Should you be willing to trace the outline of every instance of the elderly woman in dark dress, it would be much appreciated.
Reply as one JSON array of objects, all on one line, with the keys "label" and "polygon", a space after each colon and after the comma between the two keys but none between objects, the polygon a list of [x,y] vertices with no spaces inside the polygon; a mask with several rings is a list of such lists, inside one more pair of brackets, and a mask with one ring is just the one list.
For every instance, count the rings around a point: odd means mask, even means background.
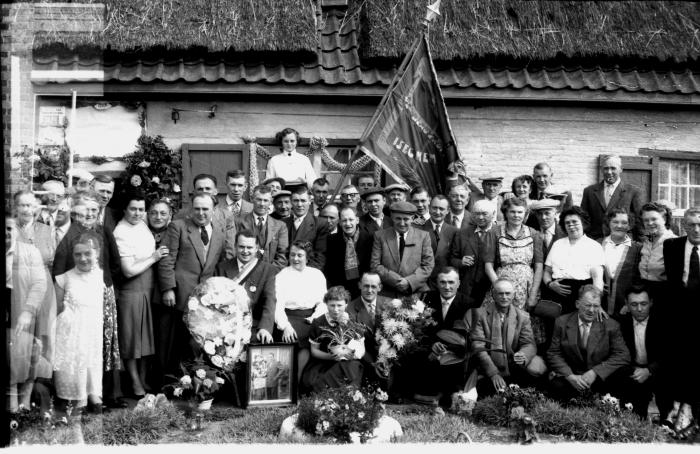
[{"label": "elderly woman in dark dress", "polygon": [[145,199],[142,194],[132,193],[125,198],[126,206],[123,219],[119,222],[114,231],[114,235],[119,252],[122,272],[125,278],[119,286],[118,309],[118,319],[120,327],[119,338],[121,354],[132,381],[133,395],[139,398],[145,396],[146,357],[155,354],[152,317],[150,303],[153,284],[153,271],[152,266],[169,253],[167,246],[155,247],[155,240],[145,221]]},{"label": "elderly woman in dark dress", "polygon": [[350,301],[350,294],[343,286],[336,286],[330,288],[323,298],[329,312],[314,319],[312,323],[309,338],[311,349],[311,358],[302,374],[302,389],[313,391],[320,391],[326,388],[334,388],[349,385],[360,386],[363,374],[363,365],[360,360],[365,353],[364,344],[365,325],[357,324],[357,330],[352,339],[341,345],[331,346],[331,339],[327,332],[340,324],[347,324],[350,318],[346,312],[347,305]]}]

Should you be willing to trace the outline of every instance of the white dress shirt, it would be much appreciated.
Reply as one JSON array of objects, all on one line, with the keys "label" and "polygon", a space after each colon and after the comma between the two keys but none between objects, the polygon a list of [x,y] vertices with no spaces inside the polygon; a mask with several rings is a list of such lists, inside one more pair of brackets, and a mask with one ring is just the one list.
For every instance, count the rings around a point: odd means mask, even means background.
[{"label": "white dress shirt", "polygon": [[268,161],[266,173],[266,178],[282,177],[287,184],[294,183],[300,183],[303,179],[310,188],[313,181],[318,178],[309,159],[305,156],[295,151],[290,152],[283,152],[274,156]]},{"label": "white dress shirt", "polygon": [[633,319],[633,326],[634,330],[635,342],[636,355],[635,360],[636,364],[645,365],[648,363],[647,354],[645,346],[645,338],[648,318],[641,322]]},{"label": "white dress shirt", "polygon": [[[457,227],[459,228],[461,227],[464,216],[465,211],[462,211],[462,213],[458,215],[459,214],[451,213],[451,215],[453,220],[452,224]],[[456,218],[456,223],[455,221]]]},{"label": "white dress shirt", "polygon": [[442,312],[442,316],[443,320],[445,319],[451,305],[456,296],[456,295],[446,300],[441,297]]},{"label": "white dress shirt", "polygon": [[545,265],[552,268],[552,275],[553,279],[568,279],[585,280],[593,277],[590,272],[593,267],[605,265],[605,256],[602,245],[584,235],[572,245],[568,237],[562,238],[554,242],[546,260]]},{"label": "white dress shirt", "polygon": [[619,185],[621,180],[619,177],[615,182],[616,183],[610,184],[604,183],[604,197],[606,204],[606,208],[610,201],[612,195]]},{"label": "white dress shirt", "polygon": [[242,207],[241,200],[235,201],[231,199],[230,195],[227,195],[225,200],[226,202],[227,208],[231,213],[235,213],[234,209],[237,205],[239,214]]},{"label": "white dress shirt", "polygon": [[632,245],[632,240],[627,235],[621,243],[615,243],[609,235],[603,240],[602,244],[605,256],[605,265],[610,275],[614,280],[615,274],[622,258],[622,255],[625,250]]},{"label": "white dress shirt", "polygon": [[[685,245],[684,257],[683,278],[683,282],[687,285],[689,275],[690,257],[694,246],[687,238]],[[700,246],[698,246],[698,253],[700,256]]]},{"label": "white dress shirt", "polygon": [[372,215],[371,214],[369,215],[372,220],[381,228],[383,223],[383,218],[384,216],[382,212],[379,217],[375,217]]}]

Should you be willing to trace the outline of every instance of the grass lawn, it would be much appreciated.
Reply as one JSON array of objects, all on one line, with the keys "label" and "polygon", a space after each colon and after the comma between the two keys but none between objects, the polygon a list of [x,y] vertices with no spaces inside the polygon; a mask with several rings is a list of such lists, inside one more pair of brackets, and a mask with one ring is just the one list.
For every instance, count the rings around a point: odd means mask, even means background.
[{"label": "grass lawn", "polygon": [[[222,404],[215,406],[205,414],[203,430],[197,431],[189,429],[190,419],[186,418],[184,412],[173,407],[142,412],[135,412],[130,409],[114,411],[101,416],[84,416],[81,421],[68,426],[62,425],[52,428],[32,427],[12,435],[21,444],[71,444],[75,443],[96,444],[136,444],[201,443],[214,444],[237,443],[279,443],[278,434],[282,420],[296,412],[296,407],[263,408],[259,407],[244,410]],[[436,415],[427,407],[415,405],[388,405],[387,414],[399,421],[405,434],[397,443],[452,443],[465,441],[457,439],[460,432],[467,432],[474,443],[514,443],[513,431],[501,427],[478,425],[454,414]],[[562,437],[554,437],[540,434],[541,441],[563,441]],[[313,437],[311,443],[329,443],[328,439]]]}]

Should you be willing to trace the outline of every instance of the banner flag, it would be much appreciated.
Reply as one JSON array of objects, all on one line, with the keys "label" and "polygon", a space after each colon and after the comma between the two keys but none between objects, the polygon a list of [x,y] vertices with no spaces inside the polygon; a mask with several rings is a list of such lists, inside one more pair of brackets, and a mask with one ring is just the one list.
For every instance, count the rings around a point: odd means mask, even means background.
[{"label": "banner flag", "polygon": [[412,54],[406,57],[404,73],[397,75],[395,82],[390,86],[388,95],[378,109],[359,142],[359,148],[381,166],[395,180],[412,188],[419,185],[425,186],[432,195],[446,193],[447,186],[445,179],[450,172],[447,167],[459,160],[459,156],[434,66],[430,54],[426,37],[422,35]]}]

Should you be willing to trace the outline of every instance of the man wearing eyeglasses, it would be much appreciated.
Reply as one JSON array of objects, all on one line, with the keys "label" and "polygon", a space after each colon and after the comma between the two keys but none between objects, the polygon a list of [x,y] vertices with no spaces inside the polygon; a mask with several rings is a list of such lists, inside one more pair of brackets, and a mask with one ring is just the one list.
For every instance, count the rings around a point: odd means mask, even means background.
[{"label": "man wearing eyeglasses", "polygon": [[342,205],[351,207],[357,210],[360,199],[360,195],[358,189],[353,185],[345,185],[341,190],[340,196]]},{"label": "man wearing eyeglasses", "polygon": [[661,360],[664,354],[661,343],[662,339],[661,327],[657,316],[650,317],[650,311],[653,305],[645,285],[632,285],[625,293],[628,314],[621,316],[620,325],[622,335],[630,353],[633,369],[624,388],[626,392],[622,401],[632,403],[634,412],[645,420],[647,416],[647,410],[653,392],[659,412],[663,419],[669,412],[672,404],[666,396],[666,387],[662,382],[662,375]]}]

